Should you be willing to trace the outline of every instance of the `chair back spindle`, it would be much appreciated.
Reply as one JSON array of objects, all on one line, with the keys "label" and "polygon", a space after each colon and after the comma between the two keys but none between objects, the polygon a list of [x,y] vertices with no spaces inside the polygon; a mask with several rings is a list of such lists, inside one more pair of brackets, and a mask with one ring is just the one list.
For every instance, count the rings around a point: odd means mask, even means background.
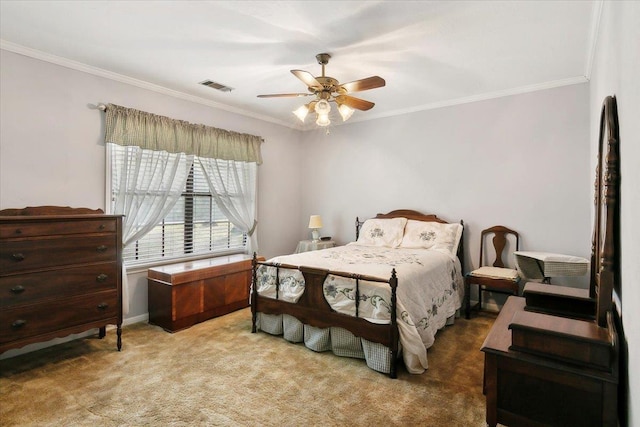
[{"label": "chair back spindle", "polygon": [[494,261],[491,265],[495,267],[504,268],[506,264],[503,260],[503,256],[504,250],[507,244],[507,238],[509,234],[515,235],[516,247],[517,252],[519,249],[519,234],[515,231],[506,227],[498,225],[484,230],[481,233],[480,255],[479,266],[484,266],[485,254],[484,248],[485,240],[488,234],[494,234],[492,241],[496,257]]}]

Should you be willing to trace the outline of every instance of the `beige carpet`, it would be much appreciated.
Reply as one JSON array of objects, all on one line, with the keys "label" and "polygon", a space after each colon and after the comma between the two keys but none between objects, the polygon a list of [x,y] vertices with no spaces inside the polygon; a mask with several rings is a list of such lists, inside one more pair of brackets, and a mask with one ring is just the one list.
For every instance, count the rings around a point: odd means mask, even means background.
[{"label": "beige carpet", "polygon": [[123,352],[115,350],[115,331],[108,331],[106,339],[90,338],[74,341],[32,353],[0,361],[0,426],[180,426],[195,425],[218,426],[394,426],[484,426],[484,397],[482,393],[483,356],[480,347],[495,317],[484,313],[470,320],[461,319],[438,333],[435,344],[428,352],[430,369],[421,375],[411,375],[401,366],[397,380],[393,380],[368,368],[363,360],[335,357],[331,352],[316,353],[304,347],[264,333],[250,334],[250,310],[246,309],[195,326],[173,335],[149,324],[138,324],[123,328]]}]

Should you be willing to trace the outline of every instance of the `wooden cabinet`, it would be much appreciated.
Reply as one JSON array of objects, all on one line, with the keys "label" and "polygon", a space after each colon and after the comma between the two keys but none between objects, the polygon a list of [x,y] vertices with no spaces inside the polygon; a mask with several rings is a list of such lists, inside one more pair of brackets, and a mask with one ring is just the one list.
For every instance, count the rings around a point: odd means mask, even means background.
[{"label": "wooden cabinet", "polygon": [[249,306],[249,293],[251,282],[251,257],[247,255],[233,255],[180,263],[152,268],[148,272],[148,289],[149,323],[160,326],[171,333],[198,323]]},{"label": "wooden cabinet", "polygon": [[100,211],[59,207],[39,207],[19,210],[11,209],[0,212],[0,352],[30,344],[85,331],[94,328],[99,328],[100,338],[105,335],[107,324],[117,325],[117,348],[121,350],[122,301],[121,282],[121,216],[105,215]]},{"label": "wooden cabinet", "polygon": [[589,320],[595,320],[595,315],[597,310],[595,298],[590,296],[590,289],[574,288],[534,282],[529,282],[525,284],[523,291],[523,296],[526,300],[526,309],[532,311],[573,318]]},{"label": "wooden cabinet", "polygon": [[498,424],[509,426],[617,426],[617,398],[618,376],[616,336],[612,326],[607,332],[592,322],[561,318],[525,311],[525,298],[509,297],[484,343],[482,349],[485,354],[484,392],[486,396],[486,420],[489,427]]}]

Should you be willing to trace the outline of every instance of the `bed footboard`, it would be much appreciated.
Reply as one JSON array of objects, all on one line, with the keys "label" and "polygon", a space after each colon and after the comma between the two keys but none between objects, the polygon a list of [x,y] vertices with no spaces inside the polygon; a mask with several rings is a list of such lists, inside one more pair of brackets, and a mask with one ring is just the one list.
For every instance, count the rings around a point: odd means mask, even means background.
[{"label": "bed footboard", "polygon": [[[387,280],[375,277],[308,267],[258,261],[255,253],[252,262],[252,295],[251,299],[252,321],[252,333],[257,331],[256,325],[258,312],[266,314],[287,314],[296,318],[302,323],[319,328],[340,327],[346,329],[356,336],[386,346],[390,350],[391,363],[389,375],[392,379],[397,377],[396,366],[399,344],[399,335],[397,322],[396,295],[398,283],[395,270],[392,270],[391,277]],[[390,287],[391,296],[390,311],[390,322],[386,324],[380,324],[372,323],[358,316],[360,281],[387,283]],[[328,275],[340,276],[354,280],[356,294],[355,303],[356,315],[352,316],[336,312],[325,299],[323,289],[324,282]],[[303,276],[305,284],[303,293],[296,303],[285,301],[279,298],[279,273],[280,269],[288,269],[299,270]],[[257,270],[260,265],[276,268],[276,298],[265,297],[258,294],[257,277]]]}]

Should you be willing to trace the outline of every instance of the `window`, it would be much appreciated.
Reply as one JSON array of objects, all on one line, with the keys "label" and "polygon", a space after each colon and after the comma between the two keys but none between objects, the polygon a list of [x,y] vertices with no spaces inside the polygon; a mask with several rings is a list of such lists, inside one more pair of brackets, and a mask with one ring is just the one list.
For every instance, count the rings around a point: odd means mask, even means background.
[{"label": "window", "polygon": [[[190,168],[183,191],[173,207],[160,222],[141,238],[125,246],[123,253],[123,260],[128,265],[148,264],[166,260],[202,257],[203,255],[245,252],[247,244],[247,236],[230,222],[216,204],[201,166],[196,157]],[[121,175],[125,156],[123,154],[127,147],[109,143],[111,153],[110,157],[111,189],[112,201],[115,199],[117,180]]]}]

